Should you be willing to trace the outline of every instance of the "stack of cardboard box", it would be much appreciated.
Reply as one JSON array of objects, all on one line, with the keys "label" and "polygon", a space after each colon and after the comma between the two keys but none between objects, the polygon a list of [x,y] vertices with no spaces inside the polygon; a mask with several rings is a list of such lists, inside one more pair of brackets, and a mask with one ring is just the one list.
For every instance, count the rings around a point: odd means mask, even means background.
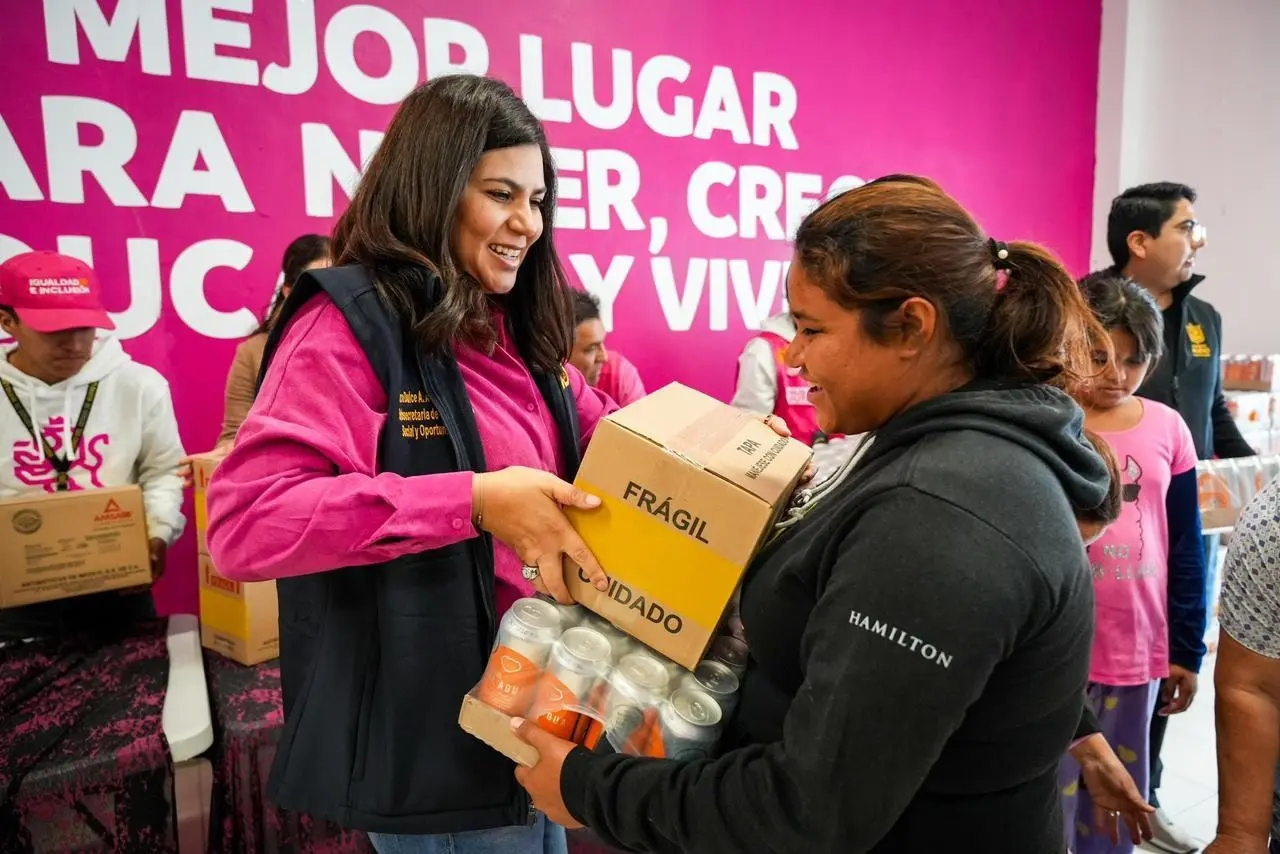
[{"label": "stack of cardboard box", "polygon": [[198,553],[200,615],[202,642],[205,647],[243,664],[254,665],[279,656],[278,603],[275,581],[239,582],[228,579],[218,573],[207,550],[207,488],[219,458],[211,456],[196,456],[193,461],[196,527]]}]

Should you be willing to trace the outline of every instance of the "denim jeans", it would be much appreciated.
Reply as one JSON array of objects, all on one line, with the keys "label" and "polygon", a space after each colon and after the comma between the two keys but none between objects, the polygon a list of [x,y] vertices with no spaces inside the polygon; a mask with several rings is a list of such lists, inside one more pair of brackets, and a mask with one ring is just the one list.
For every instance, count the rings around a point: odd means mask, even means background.
[{"label": "denim jeans", "polygon": [[513,826],[456,834],[418,835],[368,834],[377,854],[568,854],[565,830],[539,814],[536,824],[529,826]]}]

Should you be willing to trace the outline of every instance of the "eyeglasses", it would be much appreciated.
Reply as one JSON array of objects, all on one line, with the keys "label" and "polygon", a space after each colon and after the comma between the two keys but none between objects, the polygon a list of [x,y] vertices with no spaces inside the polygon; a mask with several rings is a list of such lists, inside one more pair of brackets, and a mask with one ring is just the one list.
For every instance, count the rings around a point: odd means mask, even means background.
[{"label": "eyeglasses", "polygon": [[1192,242],[1199,245],[1204,245],[1207,241],[1207,230],[1204,224],[1194,220],[1189,220],[1179,225],[1179,228],[1187,234]]}]

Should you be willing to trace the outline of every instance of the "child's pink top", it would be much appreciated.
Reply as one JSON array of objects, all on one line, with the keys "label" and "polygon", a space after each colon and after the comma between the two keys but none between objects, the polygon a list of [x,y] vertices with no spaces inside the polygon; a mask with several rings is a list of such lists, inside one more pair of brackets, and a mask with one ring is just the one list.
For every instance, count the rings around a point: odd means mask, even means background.
[{"label": "child's pink top", "polygon": [[1172,477],[1195,468],[1197,457],[1190,432],[1179,413],[1155,401],[1143,400],[1144,412],[1139,424],[1124,432],[1098,432],[1115,453],[1122,476],[1122,511],[1119,519],[1088,550],[1093,573],[1096,599],[1096,618],[1090,681],[1113,686],[1141,685],[1169,675],[1169,522],[1166,510],[1166,498]]}]

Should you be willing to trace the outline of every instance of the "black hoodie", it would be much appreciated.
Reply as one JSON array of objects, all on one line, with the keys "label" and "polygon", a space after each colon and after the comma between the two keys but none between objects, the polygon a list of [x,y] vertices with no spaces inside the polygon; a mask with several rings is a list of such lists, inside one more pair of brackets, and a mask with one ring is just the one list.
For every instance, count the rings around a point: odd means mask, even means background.
[{"label": "black hoodie", "polygon": [[1045,387],[1000,388],[974,385],[911,408],[884,426],[850,478],[816,503],[803,522],[770,543],[749,569],[742,591],[741,613],[752,655],[738,711],[726,738],[729,749],[713,761],[675,762],[595,754],[578,747],[566,760],[561,789],[569,811],[610,843],[634,850],[695,854],[754,852],[918,854],[951,849],[961,837],[986,854],[1056,854],[1064,850],[1057,771],[1079,722],[1091,651],[1093,588],[1073,509],[1100,505],[1107,491],[1107,469],[1082,435],[1083,414],[1067,396]]}]

